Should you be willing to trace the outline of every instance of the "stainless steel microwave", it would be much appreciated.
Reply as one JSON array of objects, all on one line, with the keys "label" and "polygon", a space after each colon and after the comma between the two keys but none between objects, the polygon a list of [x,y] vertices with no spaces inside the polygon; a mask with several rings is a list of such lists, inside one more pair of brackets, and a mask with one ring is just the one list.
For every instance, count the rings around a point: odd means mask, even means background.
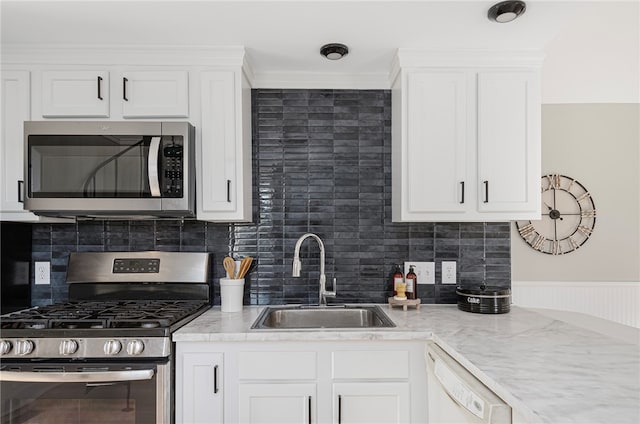
[{"label": "stainless steel microwave", "polygon": [[114,218],[167,217],[183,218],[195,216],[195,128],[187,122],[120,122],[98,121],[31,121],[24,124],[25,170],[24,207],[38,215],[62,217]]}]

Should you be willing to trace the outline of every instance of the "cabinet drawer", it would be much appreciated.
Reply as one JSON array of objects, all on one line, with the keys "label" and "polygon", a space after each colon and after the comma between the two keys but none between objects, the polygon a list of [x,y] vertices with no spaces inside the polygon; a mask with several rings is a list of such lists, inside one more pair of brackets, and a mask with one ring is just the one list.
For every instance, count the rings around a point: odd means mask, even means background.
[{"label": "cabinet drawer", "polygon": [[317,378],[317,352],[293,352],[291,351],[279,352],[240,352],[238,360],[239,364],[239,378],[242,380],[312,380]]},{"label": "cabinet drawer", "polygon": [[409,376],[409,362],[410,356],[408,351],[404,350],[386,350],[384,351],[334,351],[332,354],[332,377],[335,379],[407,379]]}]

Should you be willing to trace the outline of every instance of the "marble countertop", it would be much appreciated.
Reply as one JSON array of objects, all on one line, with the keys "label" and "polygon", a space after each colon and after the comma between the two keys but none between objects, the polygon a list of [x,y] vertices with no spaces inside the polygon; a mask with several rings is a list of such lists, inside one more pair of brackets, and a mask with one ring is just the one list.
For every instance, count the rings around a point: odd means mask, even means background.
[{"label": "marble countertop", "polygon": [[[607,336],[607,326],[596,331],[571,324],[562,319],[532,310],[513,306],[510,313],[499,315],[472,314],[458,310],[456,305],[431,305],[425,304],[419,310],[382,307],[396,324],[396,328],[357,330],[251,330],[250,327],[263,308],[257,306],[245,307],[242,312],[224,313],[216,306],[173,334],[173,340],[177,342],[198,341],[222,342],[239,341],[300,341],[417,340],[433,340],[531,423],[619,423],[640,423],[640,331],[626,327],[622,337]],[[610,323],[608,327],[615,331],[617,324]]]}]

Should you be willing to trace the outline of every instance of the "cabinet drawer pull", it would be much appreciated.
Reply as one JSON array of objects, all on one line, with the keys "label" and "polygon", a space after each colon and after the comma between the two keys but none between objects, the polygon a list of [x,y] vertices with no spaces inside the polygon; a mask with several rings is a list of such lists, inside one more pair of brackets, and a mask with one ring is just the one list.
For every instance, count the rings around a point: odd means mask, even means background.
[{"label": "cabinet drawer pull", "polygon": [[465,200],[465,185],[464,181],[462,181],[460,182],[461,190],[461,197],[460,204],[464,204]]},{"label": "cabinet drawer pull", "polygon": [[230,203],[231,203],[231,180],[227,180],[227,202]]},{"label": "cabinet drawer pull", "polygon": [[17,199],[19,203],[24,203],[24,199],[23,192],[24,181],[22,180],[18,180],[17,183],[18,191],[17,195],[18,193]]},{"label": "cabinet drawer pull", "polygon": [[483,183],[485,188],[485,196],[484,203],[488,203],[489,201],[489,183],[486,179]]},{"label": "cabinet drawer pull", "polygon": [[128,101],[127,94],[127,85],[128,79],[125,77],[123,77],[123,99],[124,101]]},{"label": "cabinet drawer pull", "polygon": [[99,100],[103,100],[103,98],[101,94],[101,85],[103,78],[100,76],[98,76],[97,79],[97,97]]},{"label": "cabinet drawer pull", "polygon": [[341,395],[338,395],[338,424],[341,424],[342,414],[342,399]]},{"label": "cabinet drawer pull", "polygon": [[308,424],[312,424],[312,397],[310,396],[308,396]]},{"label": "cabinet drawer pull", "polygon": [[218,365],[215,365],[214,368],[214,394],[216,394],[219,392],[218,381]]}]

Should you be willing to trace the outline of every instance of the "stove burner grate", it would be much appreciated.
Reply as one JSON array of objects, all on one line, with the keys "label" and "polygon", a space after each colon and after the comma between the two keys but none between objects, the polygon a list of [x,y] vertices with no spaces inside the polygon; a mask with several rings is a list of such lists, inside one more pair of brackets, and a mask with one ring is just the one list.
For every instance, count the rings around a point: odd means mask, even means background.
[{"label": "stove burner grate", "polygon": [[43,329],[47,328],[64,329],[135,328],[166,328],[203,308],[207,303],[200,301],[178,301],[152,300],[150,301],[114,301],[98,302],[94,301],[80,302],[71,302],[40,307],[19,311],[3,316],[0,320],[0,329]]}]

